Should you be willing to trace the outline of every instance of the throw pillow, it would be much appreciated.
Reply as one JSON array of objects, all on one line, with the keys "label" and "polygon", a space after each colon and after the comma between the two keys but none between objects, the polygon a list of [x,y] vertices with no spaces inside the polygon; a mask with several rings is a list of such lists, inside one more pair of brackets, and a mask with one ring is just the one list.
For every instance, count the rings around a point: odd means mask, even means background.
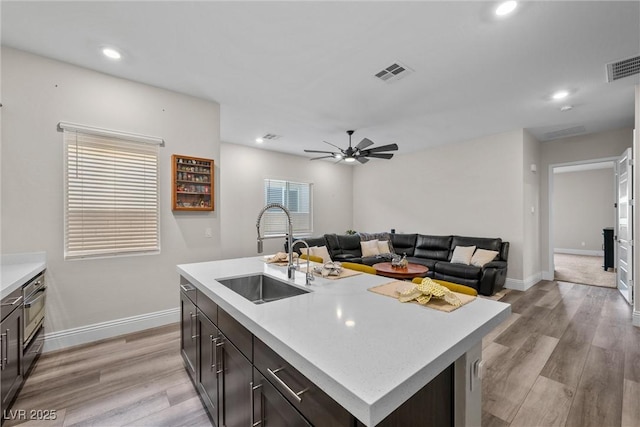
[{"label": "throw pillow", "polygon": [[380,241],[379,239],[378,244],[378,249],[380,254],[387,254],[391,253],[391,252],[388,241]]},{"label": "throw pillow", "polygon": [[462,264],[469,265],[473,254],[477,246],[470,246],[466,247],[460,246],[455,246],[450,263],[457,263]]},{"label": "throw pillow", "polygon": [[361,241],[361,245],[362,255],[364,257],[369,257],[373,256],[380,255],[380,252],[378,248],[378,240],[374,239],[374,240],[365,241]]},{"label": "throw pillow", "polygon": [[473,255],[471,259],[471,264],[478,267],[482,267],[486,264],[494,260],[499,253],[496,251],[481,249],[477,249]]},{"label": "throw pillow", "polygon": [[364,233],[360,232],[359,235],[362,241],[367,241],[376,239],[380,241],[387,241],[390,250],[388,251],[391,253],[395,252],[391,241],[391,237],[388,232],[372,233]]},{"label": "throw pillow", "polygon": [[326,246],[317,246],[312,248],[312,255],[322,258],[324,263],[333,261],[332,260]]},{"label": "throw pillow", "polygon": [[306,246],[301,246],[300,249],[301,254],[306,255],[313,255],[313,247],[310,247],[308,250]]}]

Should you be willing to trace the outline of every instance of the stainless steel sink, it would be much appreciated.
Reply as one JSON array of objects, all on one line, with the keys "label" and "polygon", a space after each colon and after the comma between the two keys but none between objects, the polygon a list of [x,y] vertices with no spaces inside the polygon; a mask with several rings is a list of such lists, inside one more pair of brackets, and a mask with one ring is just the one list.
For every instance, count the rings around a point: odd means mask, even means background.
[{"label": "stainless steel sink", "polygon": [[247,299],[255,304],[260,304],[278,300],[308,293],[308,291],[295,287],[274,278],[261,274],[256,275],[225,279],[218,280],[218,282]]}]

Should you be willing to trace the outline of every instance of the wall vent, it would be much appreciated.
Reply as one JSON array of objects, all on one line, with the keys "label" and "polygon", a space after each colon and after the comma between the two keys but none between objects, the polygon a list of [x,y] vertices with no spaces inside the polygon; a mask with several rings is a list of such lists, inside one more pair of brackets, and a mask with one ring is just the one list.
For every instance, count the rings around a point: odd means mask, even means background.
[{"label": "wall vent", "polygon": [[640,55],[606,64],[607,78],[607,82],[611,82],[633,75],[640,73]]},{"label": "wall vent", "polygon": [[550,140],[557,139],[581,134],[586,133],[586,127],[582,126],[576,126],[551,132],[544,133],[544,140]]},{"label": "wall vent", "polygon": [[273,133],[267,133],[261,138],[266,141],[267,140],[272,140],[270,141],[276,140],[282,137],[280,136],[282,135],[271,134]]},{"label": "wall vent", "polygon": [[399,80],[405,77],[413,72],[413,70],[400,62],[396,62],[375,74],[375,77],[387,83],[391,83],[395,81]]}]

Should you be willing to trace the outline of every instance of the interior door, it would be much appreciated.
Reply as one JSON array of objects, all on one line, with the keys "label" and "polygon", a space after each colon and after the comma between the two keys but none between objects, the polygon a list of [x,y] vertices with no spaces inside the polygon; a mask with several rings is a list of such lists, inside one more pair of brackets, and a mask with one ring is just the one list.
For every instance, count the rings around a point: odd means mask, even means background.
[{"label": "interior door", "polygon": [[619,158],[617,164],[617,235],[616,254],[617,258],[616,262],[617,268],[617,287],[626,300],[632,304],[633,272],[633,164],[632,149],[628,148]]}]

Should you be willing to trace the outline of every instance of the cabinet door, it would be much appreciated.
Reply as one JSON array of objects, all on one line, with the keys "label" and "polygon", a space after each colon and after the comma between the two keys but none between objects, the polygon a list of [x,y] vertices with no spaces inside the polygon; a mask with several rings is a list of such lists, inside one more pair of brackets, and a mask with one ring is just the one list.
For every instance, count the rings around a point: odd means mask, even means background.
[{"label": "cabinet door", "polygon": [[225,336],[221,334],[220,347],[220,352],[223,371],[221,401],[219,412],[219,420],[221,425],[227,427],[245,427],[249,424],[251,416],[251,406],[249,396],[252,379],[252,365],[242,354]]},{"label": "cabinet door", "polygon": [[198,337],[199,344],[198,373],[198,385],[204,402],[211,416],[218,425],[219,385],[219,375],[220,371],[218,353],[218,348],[220,340],[220,334],[218,328],[200,311],[198,317],[199,332]]},{"label": "cabinet door", "polygon": [[22,370],[21,366],[22,350],[22,335],[21,333],[23,312],[22,307],[18,307],[7,317],[0,324],[0,353],[1,359],[0,363],[1,391],[2,407],[6,409],[14,396],[22,381]]},{"label": "cabinet door", "polygon": [[181,299],[181,353],[187,369],[193,380],[195,377],[195,373],[197,350],[197,313],[195,305],[182,291],[180,295]]},{"label": "cabinet door", "polygon": [[263,377],[257,369],[254,369],[254,381],[252,389],[253,417],[251,425],[258,425],[264,427],[309,427],[311,425],[276,389],[272,384]]}]

